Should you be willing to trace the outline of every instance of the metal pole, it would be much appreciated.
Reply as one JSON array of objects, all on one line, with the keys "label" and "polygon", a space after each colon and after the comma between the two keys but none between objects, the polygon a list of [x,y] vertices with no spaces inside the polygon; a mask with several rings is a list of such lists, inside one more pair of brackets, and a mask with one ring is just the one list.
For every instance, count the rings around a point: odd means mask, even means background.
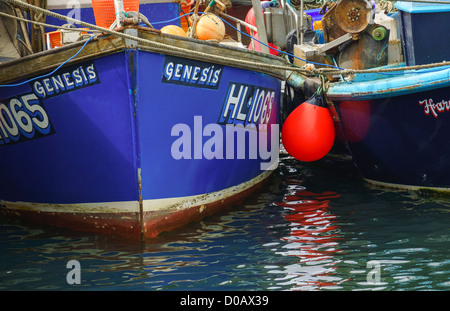
[{"label": "metal pole", "polygon": [[298,20],[298,16],[296,11],[289,3],[285,5],[289,8],[288,9],[292,12],[292,16],[291,14],[288,14],[291,19],[290,19],[292,22],[292,17],[294,18],[295,22],[296,35],[297,39],[297,44],[301,44],[300,42],[299,29]]},{"label": "metal pole", "polygon": [[257,28],[258,38],[260,42],[264,43],[265,44],[260,44],[260,50],[261,52],[269,54],[270,52],[268,47],[268,43],[266,31],[264,22],[263,17],[263,13],[261,4],[260,0],[252,0],[252,2],[255,18]]},{"label": "metal pole", "polygon": [[301,0],[300,19],[300,45],[303,45],[304,37],[304,29],[303,31],[304,22],[303,17],[304,19],[304,0]]},{"label": "metal pole", "polygon": [[125,12],[124,11],[124,7],[123,2],[122,0],[114,0],[115,12],[117,28],[118,26],[119,28],[122,26],[121,17],[121,13]]}]

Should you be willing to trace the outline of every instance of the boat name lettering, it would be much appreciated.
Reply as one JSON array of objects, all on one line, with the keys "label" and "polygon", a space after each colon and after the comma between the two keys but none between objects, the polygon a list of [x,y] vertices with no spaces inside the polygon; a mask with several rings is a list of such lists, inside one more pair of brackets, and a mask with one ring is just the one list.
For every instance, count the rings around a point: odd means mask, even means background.
[{"label": "boat name lettering", "polygon": [[222,108],[218,123],[221,124],[240,124],[244,125],[251,124],[268,124],[270,120],[275,97],[275,90],[246,84],[230,82],[227,93]]},{"label": "boat name lettering", "polygon": [[162,82],[166,83],[213,89],[218,89],[223,71],[223,66],[219,65],[179,58],[166,56],[164,66],[162,78]]},{"label": "boat name lettering", "polygon": [[450,101],[444,100],[439,101],[441,102],[434,103],[433,99],[429,98],[431,99],[427,99],[419,101],[419,105],[423,105],[424,107],[424,113],[427,115],[432,115],[436,118],[438,118],[438,114],[446,111],[450,111]]},{"label": "boat name lettering", "polygon": [[55,133],[47,113],[40,99],[33,93],[27,93],[22,95],[17,96],[4,100],[0,100],[0,146],[12,144],[34,139]]},{"label": "boat name lettering", "polygon": [[83,64],[84,65],[71,66],[64,69],[64,71],[58,71],[58,73],[30,82],[31,88],[37,96],[43,99],[52,97],[70,92],[82,88],[96,84],[100,82],[96,69],[93,63]]}]

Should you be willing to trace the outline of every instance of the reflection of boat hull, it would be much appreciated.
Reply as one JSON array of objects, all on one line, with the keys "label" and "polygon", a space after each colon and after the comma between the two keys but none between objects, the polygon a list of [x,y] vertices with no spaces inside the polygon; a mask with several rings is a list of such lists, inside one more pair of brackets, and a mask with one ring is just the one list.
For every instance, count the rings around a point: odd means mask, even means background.
[{"label": "reflection of boat hull", "polygon": [[[346,85],[337,85],[329,90],[329,97],[333,102],[341,121],[341,131],[351,153],[354,162],[364,178],[373,182],[397,187],[420,188],[450,188],[450,147],[447,136],[450,130],[449,82],[448,77],[450,69],[423,70],[410,75],[394,75],[389,79],[374,80]],[[414,79],[415,83],[410,83],[408,79]]]},{"label": "reflection of boat hull", "polygon": [[[271,155],[278,155],[278,132],[274,131],[276,147],[269,138],[272,129],[277,130],[281,81],[279,77],[247,68],[197,60],[151,51],[152,47],[127,48],[128,41],[117,37],[104,36],[87,44],[75,61],[50,75],[16,87],[0,87],[1,108],[3,112],[0,147],[1,170],[0,195],[5,215],[18,215],[51,225],[137,237],[149,237],[202,218],[241,200],[265,181],[279,160],[257,152],[256,157],[238,154],[242,148],[255,148],[250,138],[240,141],[241,134],[268,140],[267,150],[274,150]],[[0,84],[12,84],[24,79],[35,78],[49,72],[59,63],[73,55],[81,48],[81,42],[0,65],[4,73]],[[153,32],[141,32],[140,36],[148,40],[183,47],[193,52],[209,52],[214,56],[224,51],[236,58],[270,63],[280,61],[274,57],[187,39],[180,40]],[[251,123],[259,124],[262,119],[270,127],[266,130],[259,128],[239,128],[237,118],[245,114],[250,118],[248,107],[235,108],[240,103],[226,101],[237,97],[237,90],[245,90],[247,95],[256,98]],[[175,79],[180,72],[172,68],[191,68],[191,79]],[[202,82],[192,72],[210,72]],[[231,147],[226,137],[230,128],[231,134],[237,136]]]}]

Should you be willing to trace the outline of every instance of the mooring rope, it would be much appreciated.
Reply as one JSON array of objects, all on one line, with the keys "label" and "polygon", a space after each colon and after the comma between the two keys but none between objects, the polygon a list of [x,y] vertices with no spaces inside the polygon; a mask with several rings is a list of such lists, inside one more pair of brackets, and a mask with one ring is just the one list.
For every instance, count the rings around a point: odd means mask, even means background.
[{"label": "mooring rope", "polygon": [[328,75],[338,74],[347,75],[352,75],[360,73],[383,73],[398,72],[411,71],[415,70],[432,68],[450,66],[450,61],[441,61],[443,62],[420,65],[415,65],[396,67],[388,68],[384,67],[384,68],[360,69],[359,70],[355,69],[330,69],[326,68],[316,69],[317,74]]},{"label": "mooring rope", "polygon": [[194,56],[201,59],[212,59],[231,66],[242,65],[250,68],[259,69],[264,68],[269,71],[273,71],[273,73],[279,75],[276,71],[283,70],[281,71],[289,70],[302,71],[306,73],[311,71],[302,68],[287,66],[289,65],[276,65],[264,63],[255,63],[255,61],[249,61],[232,58],[220,55],[215,55],[174,46],[141,38],[102,27],[78,20],[47,10],[40,8],[18,0],[4,0],[7,2],[16,6],[45,13],[46,14],[53,17],[88,28],[101,31],[107,34],[113,35],[127,39],[133,40],[145,46],[148,46],[156,49],[159,51],[163,50],[176,52],[180,54]]},{"label": "mooring rope", "polygon": [[[196,51],[170,45],[141,38],[102,27],[78,20],[29,4],[19,0],[4,0],[7,2],[18,7],[24,8],[54,17],[65,21],[108,34],[136,41],[144,46],[148,46],[159,51],[171,51],[183,55],[188,55],[202,59],[208,59],[232,66],[244,66],[258,70],[263,68],[267,71],[272,71],[274,74],[279,75],[279,71],[298,72],[305,74],[307,76],[325,76],[338,74],[341,75],[354,75],[360,73],[384,73],[405,71],[439,67],[442,66],[449,66],[450,62],[442,61],[444,62],[422,65],[397,67],[391,68],[378,68],[362,70],[335,68],[318,68],[308,69],[301,67],[294,66],[286,61],[286,65],[277,65],[260,62],[250,61],[233,58]],[[412,0],[415,2],[423,2],[427,1],[435,3],[434,1],[424,0]],[[436,1],[439,2],[450,3],[449,1]]]}]

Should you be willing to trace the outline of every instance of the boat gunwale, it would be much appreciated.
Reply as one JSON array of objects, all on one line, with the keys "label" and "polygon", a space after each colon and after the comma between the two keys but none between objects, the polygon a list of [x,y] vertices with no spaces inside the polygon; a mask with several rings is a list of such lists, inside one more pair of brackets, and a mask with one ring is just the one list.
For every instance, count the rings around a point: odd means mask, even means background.
[{"label": "boat gunwale", "polygon": [[[80,41],[61,47],[33,54],[17,59],[8,62],[0,63],[0,71],[2,71],[2,75],[0,75],[0,84],[5,84],[35,76],[49,71],[54,69],[62,64],[80,50],[80,49],[87,41]],[[121,38],[102,37],[98,39],[95,38],[90,42],[86,46],[76,57],[66,63],[66,65],[76,63],[97,57],[112,54],[124,50],[125,47]],[[28,69],[33,68],[32,71]]]},{"label": "boat gunwale", "polygon": [[[450,86],[450,66],[446,66],[438,71],[434,68],[427,68],[416,70],[409,72],[403,71],[397,76],[389,78],[356,80],[341,82],[330,83],[327,90],[327,98],[333,101],[341,101],[346,100],[351,101],[368,100],[407,95],[427,91],[446,87]],[[379,75],[379,73],[375,73],[371,75]],[[401,82],[396,85],[395,81]],[[413,85],[411,80],[415,80]],[[370,85],[370,89],[366,87]]]},{"label": "boat gunwale", "polygon": [[[252,70],[271,75],[284,80],[285,76],[283,69],[270,69],[259,66],[262,63],[267,65],[284,66],[288,66],[288,63],[283,58],[273,55],[238,47],[191,38],[184,37],[168,34],[161,34],[160,31],[156,31],[146,28],[140,27],[139,37],[144,39],[149,40],[169,46],[174,46],[181,47],[190,51],[200,51],[210,56],[219,55],[225,50],[230,52],[228,56],[230,62],[219,59],[208,60],[196,55],[184,54],[178,51],[169,50],[138,44],[138,48],[141,50],[186,58],[201,61],[215,63],[247,70]],[[236,57],[240,60],[255,62],[253,64],[243,64],[236,61]]]},{"label": "boat gunwale", "polygon": [[[196,55],[185,54],[179,51],[171,50],[139,44],[135,47],[140,50],[192,59],[207,62],[211,62],[233,67],[265,73],[284,80],[284,71],[280,69],[270,69],[259,66],[260,62],[268,65],[285,66],[286,62],[282,58],[272,55],[230,46],[189,38],[185,38],[163,33],[154,30],[142,27],[138,27],[139,38],[151,40],[159,44],[180,46],[193,51],[200,51],[205,52],[205,48],[211,56],[221,53],[225,50],[230,52],[231,57],[253,62],[254,64],[243,65],[238,62],[231,62],[231,58],[229,62],[218,59],[210,60],[203,59]],[[61,47],[25,56],[8,62],[0,63],[0,71],[2,71],[2,75],[0,75],[0,84],[5,84],[10,83],[31,77],[51,70],[62,64],[80,50],[80,49],[87,41],[79,41]],[[110,34],[106,34],[92,39],[77,56],[70,60],[67,64],[71,64],[102,56],[108,55],[128,49],[126,39]]]}]

